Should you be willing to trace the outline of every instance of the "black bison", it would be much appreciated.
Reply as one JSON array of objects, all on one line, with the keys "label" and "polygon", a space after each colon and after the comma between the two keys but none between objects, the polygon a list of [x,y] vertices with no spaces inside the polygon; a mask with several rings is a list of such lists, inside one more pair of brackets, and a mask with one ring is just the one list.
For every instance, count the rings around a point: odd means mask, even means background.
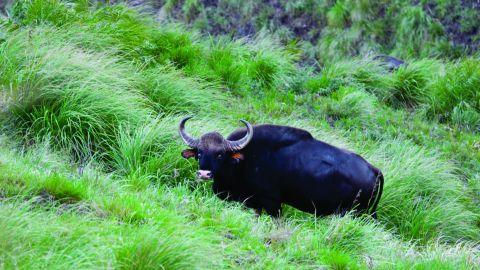
[{"label": "black bison", "polygon": [[246,128],[236,130],[226,139],[216,132],[206,133],[198,139],[191,136],[185,131],[185,122],[192,117],[187,117],[180,121],[179,130],[181,138],[190,148],[181,152],[184,159],[193,157],[199,161],[198,176],[203,179],[213,179],[213,191],[221,199],[241,202],[260,214],[263,209],[271,216],[280,216],[282,202],[300,210],[318,215],[341,214],[353,209],[355,213],[368,213],[376,218],[376,208],[380,199],[383,187],[383,177],[381,171],[356,154],[315,139],[308,131],[292,127],[275,125],[258,125],[254,126],[243,120]]}]

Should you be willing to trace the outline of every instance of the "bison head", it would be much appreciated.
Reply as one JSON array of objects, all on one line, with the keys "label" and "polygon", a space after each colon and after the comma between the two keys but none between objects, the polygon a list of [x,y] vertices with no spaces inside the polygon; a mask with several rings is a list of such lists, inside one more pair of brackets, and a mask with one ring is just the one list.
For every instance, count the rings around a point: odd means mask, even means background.
[{"label": "bison head", "polygon": [[182,150],[182,157],[187,159],[193,157],[199,161],[199,169],[197,173],[198,176],[203,179],[212,179],[216,173],[226,166],[239,163],[243,159],[243,155],[239,151],[241,150],[249,143],[253,136],[253,128],[247,121],[239,120],[247,126],[247,132],[244,137],[235,141],[226,140],[222,135],[217,132],[210,132],[205,134],[198,139],[191,136],[185,131],[185,122],[193,117],[189,116],[181,120],[179,127],[179,133],[184,142],[192,149]]}]

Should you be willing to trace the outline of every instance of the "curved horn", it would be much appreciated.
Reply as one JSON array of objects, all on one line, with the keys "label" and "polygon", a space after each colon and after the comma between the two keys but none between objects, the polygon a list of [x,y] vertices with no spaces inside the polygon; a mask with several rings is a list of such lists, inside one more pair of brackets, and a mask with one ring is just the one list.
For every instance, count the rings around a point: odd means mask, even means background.
[{"label": "curved horn", "polygon": [[252,125],[248,122],[244,120],[239,120],[242,122],[246,125],[247,130],[247,134],[242,138],[238,140],[234,141],[231,141],[227,140],[227,147],[232,151],[238,151],[242,149],[249,143],[253,136],[253,129]]},{"label": "curved horn", "polygon": [[198,148],[199,142],[199,140],[189,135],[185,130],[185,125],[186,121],[187,121],[193,117],[194,116],[189,116],[182,119],[179,125],[179,134],[185,143],[190,147],[195,149]]}]

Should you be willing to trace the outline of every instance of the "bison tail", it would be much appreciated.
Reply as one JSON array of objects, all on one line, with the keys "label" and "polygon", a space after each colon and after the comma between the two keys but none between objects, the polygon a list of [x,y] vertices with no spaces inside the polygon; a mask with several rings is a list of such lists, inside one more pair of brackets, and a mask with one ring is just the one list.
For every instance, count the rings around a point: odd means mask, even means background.
[{"label": "bison tail", "polygon": [[376,182],[375,187],[376,185],[376,190],[374,191],[376,194],[374,202],[371,207],[370,210],[370,214],[373,216],[371,217],[377,218],[377,216],[376,212],[378,204],[382,195],[384,183],[384,177],[381,171],[377,169],[377,173]]}]

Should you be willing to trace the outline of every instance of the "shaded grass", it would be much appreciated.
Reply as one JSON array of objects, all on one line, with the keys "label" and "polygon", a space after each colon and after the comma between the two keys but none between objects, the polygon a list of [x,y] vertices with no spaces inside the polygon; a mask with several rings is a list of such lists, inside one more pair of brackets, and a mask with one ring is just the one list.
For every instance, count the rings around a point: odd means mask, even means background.
[{"label": "shaded grass", "polygon": [[252,36],[262,31],[267,30],[282,41],[284,45],[298,43],[305,62],[311,64],[316,62],[329,63],[354,56],[363,56],[372,52],[391,54],[404,58],[437,56],[441,57],[456,58],[475,53],[478,48],[477,37],[479,26],[474,3],[451,0],[413,2],[405,1],[359,1],[343,0],[339,1],[279,0],[273,6],[271,2],[221,0],[213,2],[191,1],[166,1],[160,4],[148,4],[155,10],[162,9],[161,21],[181,21],[195,29],[207,34],[220,35],[233,35],[240,38]]},{"label": "shaded grass", "polygon": [[444,33],[443,26],[435,22],[421,6],[407,6],[402,8],[396,22],[397,31],[396,36],[396,45],[392,53],[405,56],[412,56],[416,55],[420,56],[435,55],[435,45],[432,44],[440,37],[442,37]]}]

